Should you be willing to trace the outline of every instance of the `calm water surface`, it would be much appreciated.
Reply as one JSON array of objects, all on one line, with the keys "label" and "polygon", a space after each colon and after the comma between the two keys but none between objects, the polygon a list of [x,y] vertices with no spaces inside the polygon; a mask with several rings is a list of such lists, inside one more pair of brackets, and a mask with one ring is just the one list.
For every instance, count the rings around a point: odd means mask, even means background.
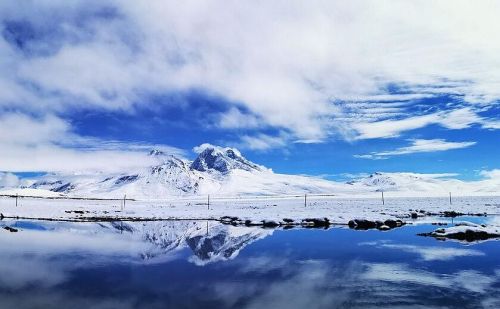
[{"label": "calm water surface", "polygon": [[386,232],[374,231],[356,231],[343,228],[275,230],[227,226],[213,222],[189,221],[134,223],[76,223],[3,220],[0,225],[19,228],[18,234],[0,229],[0,308],[368,308],[372,307],[453,308],[500,308],[500,242],[492,241],[470,245],[416,236],[417,233],[431,231],[437,227],[429,225],[415,225]]}]

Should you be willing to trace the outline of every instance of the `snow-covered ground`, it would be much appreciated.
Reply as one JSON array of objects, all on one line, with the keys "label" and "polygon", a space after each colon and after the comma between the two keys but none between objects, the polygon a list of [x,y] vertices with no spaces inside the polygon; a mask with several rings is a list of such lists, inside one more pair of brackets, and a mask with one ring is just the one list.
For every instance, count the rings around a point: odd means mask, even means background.
[{"label": "snow-covered ground", "polygon": [[[177,219],[219,219],[225,215],[253,221],[270,220],[281,222],[285,219],[291,219],[297,222],[307,218],[327,218],[333,223],[345,224],[352,219],[384,220],[391,218],[408,218],[412,212],[423,210],[418,214],[451,211],[463,213],[481,213],[500,214],[500,180],[495,178],[468,182],[445,178],[450,175],[431,175],[407,173],[378,173],[346,182],[337,182],[309,176],[278,174],[267,168],[247,160],[238,150],[209,145],[201,151],[195,160],[191,161],[156,151],[149,153],[159,164],[144,169],[115,174],[81,174],[65,175],[61,174],[47,175],[29,181],[25,180],[22,187],[0,189],[0,213],[8,217],[16,217],[56,219],[100,218]],[[124,209],[122,199],[127,196]],[[452,204],[450,204],[450,191],[452,195]],[[382,194],[386,200],[383,205]]]},{"label": "snow-covered ground", "polygon": [[0,190],[0,195],[9,196],[14,196],[19,195],[17,196],[36,197],[47,198],[60,197],[64,197],[65,195],[60,193],[42,189],[26,188],[10,188],[12,189],[8,189]]},{"label": "snow-covered ground", "polygon": [[149,201],[143,200],[133,201],[127,200],[123,209],[123,201],[46,199],[28,198],[19,198],[17,208],[15,204],[15,198],[0,197],[0,213],[7,217],[14,217],[62,219],[89,218],[96,217],[119,218],[163,219],[219,219],[224,216],[233,216],[254,221],[265,220],[273,220],[280,221],[286,218],[297,220],[308,218],[327,218],[333,223],[346,224],[349,220],[357,218],[364,218],[372,220],[382,220],[392,218],[409,218],[411,213],[421,210],[430,213],[438,213],[446,211],[454,211],[467,214],[472,213],[500,214],[500,197],[454,197],[450,206],[449,198],[445,196],[437,198],[410,198],[394,197],[385,195],[385,206],[379,197],[363,198],[352,198],[313,196],[308,196],[306,202],[304,196],[296,197],[268,198],[223,198],[211,197],[209,207],[207,197],[201,198],[170,199]]}]

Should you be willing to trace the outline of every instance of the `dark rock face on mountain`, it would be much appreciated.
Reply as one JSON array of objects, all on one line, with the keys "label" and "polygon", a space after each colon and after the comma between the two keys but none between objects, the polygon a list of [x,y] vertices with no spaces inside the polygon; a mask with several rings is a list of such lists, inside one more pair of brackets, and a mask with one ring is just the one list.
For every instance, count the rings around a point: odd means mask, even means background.
[{"label": "dark rock face on mountain", "polygon": [[146,175],[146,182],[153,183],[157,183],[185,192],[197,193],[199,186],[199,176],[195,175],[189,166],[189,162],[186,162],[174,156],[170,156],[164,163],[150,168],[150,175]]},{"label": "dark rock face on mountain", "polygon": [[229,172],[234,169],[239,169],[249,171],[255,170],[260,171],[262,168],[244,158],[237,150],[229,148],[223,149],[212,147],[208,147],[203,150],[191,165],[191,169],[203,172],[211,170],[217,171],[224,174]]},{"label": "dark rock face on mountain", "polygon": [[154,149],[150,151],[149,154],[151,156],[162,156],[166,155],[163,151],[155,149]]},{"label": "dark rock face on mountain", "polygon": [[48,187],[57,188],[63,185],[63,183],[61,180],[53,181],[40,180],[38,181],[37,181],[30,186],[30,188],[41,188]]},{"label": "dark rock face on mountain", "polygon": [[67,183],[59,187],[57,187],[52,190],[53,192],[66,193],[71,192],[75,187],[74,185],[70,183]]},{"label": "dark rock face on mountain", "polygon": [[128,176],[123,176],[119,178],[115,181],[115,184],[118,185],[126,183],[130,183],[136,181],[139,177],[139,175],[126,175]]}]

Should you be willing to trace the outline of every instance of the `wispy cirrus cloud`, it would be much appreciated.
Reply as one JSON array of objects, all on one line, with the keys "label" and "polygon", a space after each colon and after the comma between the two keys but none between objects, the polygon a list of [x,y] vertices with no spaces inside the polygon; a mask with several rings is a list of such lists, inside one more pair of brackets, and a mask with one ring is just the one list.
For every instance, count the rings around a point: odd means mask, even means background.
[{"label": "wispy cirrus cloud", "polygon": [[355,155],[356,158],[369,159],[385,159],[392,156],[396,156],[409,154],[435,152],[446,151],[454,149],[460,149],[470,147],[476,144],[476,142],[450,142],[443,139],[432,139],[428,140],[422,139],[415,139],[409,140],[412,144],[410,146],[402,147],[389,151],[373,152],[368,154],[360,155]]},{"label": "wispy cirrus cloud", "polygon": [[283,134],[276,136],[269,135],[265,134],[260,134],[252,136],[246,135],[241,137],[241,142],[237,146],[244,149],[249,149],[263,151],[268,150],[273,148],[277,148],[284,147],[289,139],[290,138]]},{"label": "wispy cirrus cloud", "polygon": [[354,139],[364,139],[385,138],[398,137],[404,132],[425,127],[432,124],[436,124],[448,129],[452,129],[456,130],[468,128],[473,125],[477,125],[486,128],[494,127],[489,120],[479,116],[469,107],[464,107],[445,112],[442,111],[418,116],[414,116],[398,119],[392,119],[370,122],[361,122],[353,124],[354,129],[359,133]]}]

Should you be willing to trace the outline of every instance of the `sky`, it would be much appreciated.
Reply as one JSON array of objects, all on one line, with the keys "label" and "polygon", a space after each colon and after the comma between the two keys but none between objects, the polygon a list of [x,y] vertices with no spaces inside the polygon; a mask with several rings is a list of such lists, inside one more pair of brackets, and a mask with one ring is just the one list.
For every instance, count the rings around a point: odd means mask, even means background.
[{"label": "sky", "polygon": [[462,179],[495,177],[500,174],[500,45],[498,38],[500,3],[496,1],[240,1],[210,1],[19,0],[0,2],[0,178],[3,183],[14,183],[17,177],[55,172],[74,173],[119,171],[151,164],[145,153],[154,148],[190,159],[195,158],[194,148],[204,143],[237,148],[249,159],[281,173],[312,175],[333,179],[344,179],[378,171],[449,174]]}]

